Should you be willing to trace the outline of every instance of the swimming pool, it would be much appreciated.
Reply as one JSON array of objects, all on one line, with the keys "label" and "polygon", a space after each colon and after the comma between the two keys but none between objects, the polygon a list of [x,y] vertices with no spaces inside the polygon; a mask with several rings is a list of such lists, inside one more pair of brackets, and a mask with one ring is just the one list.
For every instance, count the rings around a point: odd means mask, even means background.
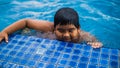
[{"label": "swimming pool", "polygon": [[119,0],[85,0],[68,1],[60,0],[30,0],[32,1],[24,0],[11,0],[7,2],[7,0],[6,0],[3,2],[0,1],[0,31],[6,27],[7,26],[20,19],[26,18],[37,19],[47,20],[53,22],[53,18],[56,11],[60,8],[65,7],[69,7],[73,8],[78,12],[80,19],[81,29],[86,31],[89,32],[94,35],[102,42],[103,42],[105,48],[106,47],[112,48],[116,48],[120,49],[120,39],[119,41],[120,35],[120,16],[119,11],[120,13],[120,6],[119,8],[120,2]]}]

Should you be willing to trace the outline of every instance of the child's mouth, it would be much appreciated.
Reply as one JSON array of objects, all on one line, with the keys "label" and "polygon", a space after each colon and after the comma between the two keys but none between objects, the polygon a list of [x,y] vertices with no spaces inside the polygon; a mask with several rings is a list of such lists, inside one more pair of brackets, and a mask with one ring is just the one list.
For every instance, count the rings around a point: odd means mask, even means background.
[{"label": "child's mouth", "polygon": [[68,42],[72,41],[69,39],[64,39],[64,41]]}]

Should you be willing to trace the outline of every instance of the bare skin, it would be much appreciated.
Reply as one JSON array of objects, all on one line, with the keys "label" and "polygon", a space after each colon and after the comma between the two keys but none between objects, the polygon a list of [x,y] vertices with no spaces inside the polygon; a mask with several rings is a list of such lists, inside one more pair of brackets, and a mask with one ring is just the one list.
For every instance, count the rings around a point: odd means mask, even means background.
[{"label": "bare skin", "polygon": [[56,36],[58,40],[60,40],[68,42],[75,42],[75,43],[83,41],[87,41],[89,45],[90,44],[93,48],[98,48],[102,46],[102,43],[96,41],[98,40],[94,39],[96,38],[92,36],[88,33],[81,30],[79,29],[81,28],[76,28],[75,26],[71,24],[65,25],[57,25],[54,29],[54,23],[52,23],[47,21],[37,20],[27,19],[23,19],[21,20],[20,20],[14,23],[6,28],[1,32],[0,33],[0,43],[2,40],[6,40],[4,41],[8,42],[8,35],[13,33],[18,30],[26,28],[26,27],[29,28],[40,31],[45,32],[51,32],[55,33]]}]

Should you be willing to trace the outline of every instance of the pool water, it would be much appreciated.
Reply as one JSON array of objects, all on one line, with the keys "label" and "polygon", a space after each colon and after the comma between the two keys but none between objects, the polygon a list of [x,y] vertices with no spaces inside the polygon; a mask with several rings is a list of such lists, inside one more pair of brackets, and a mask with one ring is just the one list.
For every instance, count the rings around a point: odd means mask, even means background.
[{"label": "pool water", "polygon": [[104,45],[104,47],[113,48],[115,48],[120,49],[120,30],[120,13],[119,15],[120,9],[120,1],[118,0],[79,0],[73,1],[55,0],[8,0],[10,1],[4,0],[5,1],[0,0],[0,31],[1,31],[6,27],[16,21],[24,18],[39,19],[45,20],[53,22],[53,18],[56,11],[60,8],[65,7],[69,7],[73,8],[78,12],[80,19],[81,29],[85,31],[89,32],[93,35],[97,37]]}]

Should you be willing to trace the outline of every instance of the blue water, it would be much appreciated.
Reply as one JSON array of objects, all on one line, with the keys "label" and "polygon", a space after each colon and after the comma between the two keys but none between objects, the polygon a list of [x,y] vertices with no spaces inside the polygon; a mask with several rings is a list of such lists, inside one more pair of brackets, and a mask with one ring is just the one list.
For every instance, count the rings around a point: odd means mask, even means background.
[{"label": "blue water", "polygon": [[120,13],[120,1],[118,0],[79,0],[73,1],[55,0],[36,0],[32,1],[24,0],[11,0],[7,1],[7,0],[4,1],[0,0],[0,31],[2,30],[7,26],[18,20],[25,18],[38,19],[47,20],[53,22],[53,18],[56,11],[60,8],[65,7],[69,7],[73,8],[78,12],[80,19],[81,29],[91,33],[93,35],[97,37],[104,45],[104,47],[115,48],[116,48],[120,49],[120,16],[119,11]]}]

